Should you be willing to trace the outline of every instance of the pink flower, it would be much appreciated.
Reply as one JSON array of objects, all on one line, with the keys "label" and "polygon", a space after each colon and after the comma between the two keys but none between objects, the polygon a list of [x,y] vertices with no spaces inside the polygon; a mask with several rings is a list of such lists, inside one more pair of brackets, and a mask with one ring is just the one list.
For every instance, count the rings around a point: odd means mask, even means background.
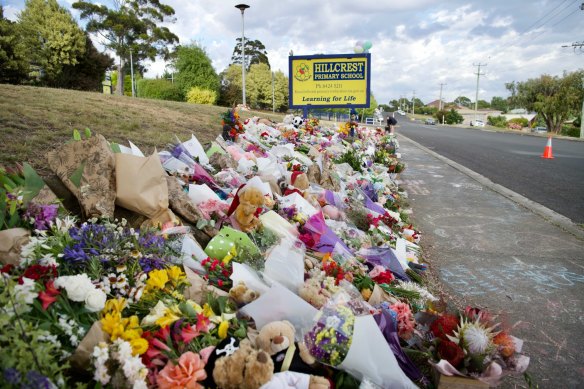
[{"label": "pink flower", "polygon": [[201,332],[208,332],[208,329],[210,321],[208,317],[201,313],[198,313],[197,316],[196,331]]},{"label": "pink flower", "polygon": [[378,276],[386,270],[383,266],[379,265],[376,265],[369,273],[369,277],[372,278],[374,278]]},{"label": "pink flower", "polygon": [[186,325],[186,326],[182,328],[180,336],[182,341],[186,344],[190,343],[192,339],[196,338],[201,333],[194,328],[189,324]]},{"label": "pink flower", "polygon": [[177,389],[181,388],[192,389],[201,389],[204,387],[197,382],[204,380],[207,376],[204,368],[205,364],[200,355],[189,351],[181,355],[176,366],[172,361],[168,361],[165,367],[161,370],[156,379],[157,384],[160,389]]},{"label": "pink flower", "polygon": [[413,334],[415,327],[415,322],[414,317],[408,304],[400,302],[398,302],[390,306],[391,309],[397,313],[398,333],[399,337],[403,339],[408,340]]}]

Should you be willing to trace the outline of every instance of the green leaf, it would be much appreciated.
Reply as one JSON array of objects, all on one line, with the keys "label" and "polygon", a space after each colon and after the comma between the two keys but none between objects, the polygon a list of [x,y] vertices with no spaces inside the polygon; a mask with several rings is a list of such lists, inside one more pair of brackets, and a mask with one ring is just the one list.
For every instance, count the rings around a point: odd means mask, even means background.
[{"label": "green leaf", "polygon": [[181,302],[179,305],[179,308],[181,312],[182,313],[187,317],[193,319],[197,317],[197,313],[193,307],[193,306],[185,302]]},{"label": "green leaf", "polygon": [[70,179],[74,185],[78,188],[79,188],[85,165],[85,161],[83,161],[78,168],[73,173],[70,177]]},{"label": "green leaf", "polygon": [[90,138],[92,134],[91,135],[91,130],[89,128],[85,128],[85,135],[86,139],[89,139]]},{"label": "green leaf", "polygon": [[0,230],[2,230],[4,226],[5,218],[6,214],[5,216],[6,202],[5,193],[2,189],[0,192]]},{"label": "green leaf", "polygon": [[23,200],[25,204],[31,200],[38,195],[41,190],[45,185],[45,183],[41,177],[37,173],[31,165],[25,162],[23,165],[24,180],[24,193]]},{"label": "green leaf", "polygon": [[[11,216],[7,224],[8,224],[8,228],[12,228],[16,227],[19,223],[20,219],[20,217],[16,211],[15,213],[11,214]],[[16,203],[11,203],[14,205],[16,205]]]},{"label": "green leaf", "polygon": [[81,136],[78,130],[76,129],[74,129],[73,132],[73,138],[75,141],[79,141],[81,140]]}]

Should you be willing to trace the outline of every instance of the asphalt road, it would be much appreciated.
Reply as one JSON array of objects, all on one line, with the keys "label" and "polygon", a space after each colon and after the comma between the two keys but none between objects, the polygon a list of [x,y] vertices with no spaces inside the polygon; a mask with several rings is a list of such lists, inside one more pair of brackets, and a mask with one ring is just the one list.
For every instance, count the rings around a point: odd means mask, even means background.
[{"label": "asphalt road", "polygon": [[584,223],[584,142],[561,139],[553,139],[552,148],[554,159],[545,159],[541,158],[547,140],[546,136],[537,136],[459,128],[439,125],[426,125],[420,122],[412,122],[404,116],[395,115],[398,120],[397,132],[446,157],[529,199],[538,203],[580,224]]}]

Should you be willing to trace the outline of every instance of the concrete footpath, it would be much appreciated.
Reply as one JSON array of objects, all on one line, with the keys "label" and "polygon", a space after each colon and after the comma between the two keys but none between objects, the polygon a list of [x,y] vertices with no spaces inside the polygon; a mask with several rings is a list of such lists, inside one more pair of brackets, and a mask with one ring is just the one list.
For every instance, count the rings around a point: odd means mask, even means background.
[{"label": "concrete footpath", "polygon": [[[485,180],[478,181],[456,169],[456,165],[435,157],[416,143],[398,134],[402,156],[407,168],[400,176],[401,186],[408,192],[414,225],[422,231],[422,246],[432,272],[442,284],[444,291],[460,304],[479,306],[497,314],[506,325],[513,327],[512,334],[524,340],[524,353],[532,359],[528,371],[539,388],[584,388],[584,241],[531,210],[492,190]],[[504,379],[503,388],[527,387],[522,376]]]}]

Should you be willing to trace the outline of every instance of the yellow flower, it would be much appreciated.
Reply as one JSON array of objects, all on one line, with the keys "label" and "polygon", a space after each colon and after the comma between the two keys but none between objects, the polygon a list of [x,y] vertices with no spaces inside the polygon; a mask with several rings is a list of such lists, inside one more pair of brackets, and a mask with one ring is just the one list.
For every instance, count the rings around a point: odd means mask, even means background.
[{"label": "yellow flower", "polygon": [[372,294],[372,293],[371,289],[367,288],[366,288],[362,290],[361,289],[361,294],[364,299],[368,301]]},{"label": "yellow flower", "polygon": [[181,318],[180,313],[176,315],[176,309],[171,308],[167,308],[163,316],[156,320],[155,324],[162,328],[167,326],[173,323]]},{"label": "yellow flower", "polygon": [[226,256],[222,259],[222,261],[224,264],[228,264],[237,254],[237,252],[235,246],[233,246],[229,251]]},{"label": "yellow flower", "polygon": [[180,281],[186,277],[185,273],[182,270],[182,269],[177,266],[173,266],[165,270],[167,271],[168,278],[173,282],[173,284],[177,285]]},{"label": "yellow flower", "polygon": [[139,337],[140,338],[131,339],[130,344],[132,348],[132,352],[134,356],[143,354],[144,353],[148,350],[149,343],[146,339]]},{"label": "yellow flower", "polygon": [[115,340],[124,332],[124,326],[120,314],[114,314],[106,313],[100,321],[101,322],[103,331],[110,335],[111,342]]},{"label": "yellow flower", "polygon": [[148,275],[149,277],[147,281],[147,287],[152,288],[160,289],[164,289],[165,285],[169,281],[167,271],[163,269],[161,270],[152,270]]},{"label": "yellow flower", "polygon": [[135,329],[126,329],[123,333],[121,337],[123,339],[127,341],[129,341],[140,338],[141,334],[140,331],[139,331]]},{"label": "yellow flower", "polygon": [[205,303],[203,307],[203,313],[206,317],[210,318],[215,315],[212,309],[208,303]]},{"label": "yellow flower", "polygon": [[200,305],[195,302],[191,300],[187,300],[186,303],[193,307],[196,313],[203,313],[203,309]]},{"label": "yellow flower", "polygon": [[229,322],[227,321],[222,321],[218,329],[218,335],[220,339],[224,339],[227,337],[227,333],[229,326]]},{"label": "yellow flower", "polygon": [[104,308],[102,312],[121,313],[126,306],[126,299],[121,297],[120,297],[116,299],[110,299],[106,301]]}]

